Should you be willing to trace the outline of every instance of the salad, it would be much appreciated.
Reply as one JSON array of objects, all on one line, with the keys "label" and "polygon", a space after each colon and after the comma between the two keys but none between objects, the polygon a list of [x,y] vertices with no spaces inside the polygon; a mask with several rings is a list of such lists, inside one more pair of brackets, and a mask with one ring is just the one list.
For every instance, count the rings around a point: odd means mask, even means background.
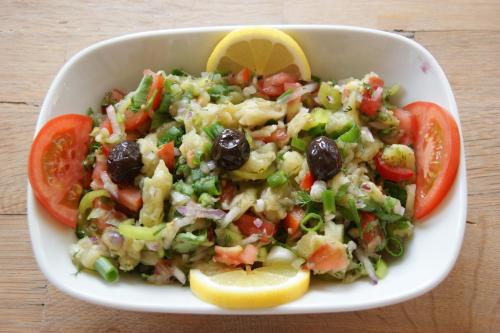
[{"label": "salad", "polygon": [[[58,159],[48,181],[57,180],[58,169],[72,170],[72,176],[64,180],[59,196],[45,199],[36,177],[30,168],[30,178],[40,202],[60,221],[74,227],[78,240],[71,247],[71,257],[79,269],[96,270],[106,281],[115,282],[121,272],[137,273],[147,282],[158,284],[173,283],[187,284],[189,269],[212,263],[222,266],[254,268],[278,262],[287,262],[295,268],[306,268],[316,275],[347,282],[368,276],[374,283],[387,273],[387,258],[403,256],[407,240],[414,232],[414,220],[429,213],[445,194],[429,191],[435,199],[422,196],[421,184],[429,175],[419,175],[415,149],[421,149],[422,142],[417,129],[422,118],[420,109],[433,110],[439,115],[442,109],[430,103],[418,102],[402,109],[392,104],[391,97],[398,93],[398,85],[387,87],[377,74],[369,73],[360,79],[302,81],[284,72],[261,78],[244,69],[237,73],[203,73],[196,78],[181,70],[153,72],[146,70],[137,88],[129,93],[114,89],[104,95],[101,110],[88,110],[88,116],[68,115],[54,119],[44,127],[35,142],[53,127],[69,133],[61,138],[52,153],[65,148],[70,159]],[[32,151],[29,164],[37,158]]]}]

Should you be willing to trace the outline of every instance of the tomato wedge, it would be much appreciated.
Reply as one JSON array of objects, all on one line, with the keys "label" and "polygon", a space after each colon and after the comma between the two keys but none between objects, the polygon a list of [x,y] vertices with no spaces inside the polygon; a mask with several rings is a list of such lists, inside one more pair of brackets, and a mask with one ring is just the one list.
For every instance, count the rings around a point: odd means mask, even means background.
[{"label": "tomato wedge", "polygon": [[60,222],[74,228],[77,220],[77,210],[82,190],[82,183],[84,176],[84,170],[81,163],[85,158],[88,150],[89,140],[89,135],[92,129],[92,119],[88,116],[72,114],[67,114],[55,118],[46,123],[37,135],[31,147],[28,168],[28,176],[36,198],[55,219]]},{"label": "tomato wedge", "polygon": [[229,83],[235,85],[243,86],[247,86],[249,82],[251,71],[247,68],[243,68],[243,69],[238,72],[239,73],[229,75],[228,80]]},{"label": "tomato wedge", "polygon": [[287,231],[288,235],[293,237],[294,239],[300,232],[300,223],[304,217],[305,215],[305,211],[299,207],[294,207],[292,211],[287,214],[287,215],[283,221],[285,230]]},{"label": "tomato wedge", "polygon": [[460,156],[460,136],[457,124],[451,115],[445,110],[438,105],[430,102],[414,102],[402,108],[412,113],[416,117],[418,131],[416,135],[415,143],[414,147],[417,161],[416,174],[415,218],[419,219],[429,214],[443,199],[450,189],[454,181],[458,168]]}]

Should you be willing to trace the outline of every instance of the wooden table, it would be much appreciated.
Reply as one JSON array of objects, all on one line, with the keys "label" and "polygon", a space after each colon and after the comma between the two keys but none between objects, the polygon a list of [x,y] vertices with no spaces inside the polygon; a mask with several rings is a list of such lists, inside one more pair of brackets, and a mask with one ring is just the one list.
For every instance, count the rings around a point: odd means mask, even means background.
[{"label": "wooden table", "polygon": [[[153,332],[224,331],[324,332],[328,330],[383,332],[500,332],[500,218],[500,109],[500,1],[447,0],[403,1],[319,1],[271,0],[250,2],[224,1],[88,1],[80,3],[59,0],[33,0],[15,1],[3,0],[0,15],[0,160],[2,164],[0,174],[0,332],[42,331],[73,332],[113,332],[132,331]],[[241,316],[225,317],[131,313],[98,307],[70,298],[49,285],[38,269],[33,256],[26,223],[26,160],[40,106],[52,79],[65,61],[80,49],[102,39],[133,32],[176,27],[260,23],[300,23],[357,25],[399,32],[419,42],[431,51],[447,73],[457,99],[461,118],[467,158],[469,195],[468,217],[463,248],[455,268],[442,284],[422,297],[400,304],[374,310],[336,314],[260,317]]]}]

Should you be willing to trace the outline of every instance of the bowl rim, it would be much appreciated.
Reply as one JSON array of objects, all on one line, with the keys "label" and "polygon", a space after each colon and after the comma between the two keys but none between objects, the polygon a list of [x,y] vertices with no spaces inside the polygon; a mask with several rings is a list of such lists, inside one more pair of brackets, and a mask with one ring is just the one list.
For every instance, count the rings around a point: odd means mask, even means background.
[{"label": "bowl rim", "polygon": [[[463,135],[460,135],[461,153],[459,168],[454,184],[460,183],[464,190],[457,194],[463,204],[458,215],[462,217],[457,223],[458,233],[457,246],[441,274],[411,290],[380,300],[359,303],[355,305],[338,306],[330,307],[322,305],[303,308],[284,309],[279,307],[263,309],[250,309],[230,310],[213,306],[206,308],[191,309],[165,304],[161,306],[154,305],[150,306],[119,302],[83,292],[62,282],[58,278],[49,268],[50,266],[38,249],[42,248],[38,221],[35,217],[34,207],[36,203],[30,183],[27,184],[27,216],[32,247],[39,268],[50,283],[66,294],[93,304],[119,309],[146,312],[182,313],[189,314],[238,315],[262,315],[339,312],[363,310],[396,304],[419,296],[433,289],[445,279],[456,263],[463,241],[467,210],[467,186]],[[49,110],[57,88],[66,72],[78,61],[99,48],[125,41],[157,36],[209,32],[224,32],[239,28],[251,26],[264,26],[282,29],[315,31],[328,30],[362,33],[366,33],[399,40],[424,54],[444,85],[451,112],[457,122],[460,133],[462,129],[455,99],[447,77],[438,62],[430,52],[414,40],[395,33],[370,28],[342,25],[279,24],[259,24],[257,25],[232,25],[153,30],[122,35],[97,42],[77,52],[62,66],[53,80],[44,99],[35,127],[34,138],[47,119]]]}]

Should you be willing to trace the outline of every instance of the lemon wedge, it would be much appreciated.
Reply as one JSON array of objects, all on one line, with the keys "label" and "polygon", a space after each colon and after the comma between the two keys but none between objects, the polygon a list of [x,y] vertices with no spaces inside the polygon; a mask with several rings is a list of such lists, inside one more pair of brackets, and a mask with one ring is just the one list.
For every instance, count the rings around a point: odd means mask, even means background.
[{"label": "lemon wedge", "polygon": [[301,79],[307,81],[311,80],[311,70],[307,59],[303,51],[299,45],[291,36],[277,29],[266,27],[249,27],[235,30],[226,35],[216,46],[209,57],[207,64],[207,71],[212,72],[217,70],[228,71],[235,73],[243,68],[247,68],[259,75],[269,75],[281,72],[285,72],[295,74]]},{"label": "lemon wedge", "polygon": [[236,269],[228,271],[216,272],[197,269],[191,269],[190,274],[190,286],[193,293],[199,298],[205,301],[224,308],[256,308],[271,307],[286,303],[301,297],[308,290],[310,279],[310,275],[309,271],[303,270],[296,270],[288,266],[271,266],[267,267],[263,267],[248,271],[241,269]]}]

